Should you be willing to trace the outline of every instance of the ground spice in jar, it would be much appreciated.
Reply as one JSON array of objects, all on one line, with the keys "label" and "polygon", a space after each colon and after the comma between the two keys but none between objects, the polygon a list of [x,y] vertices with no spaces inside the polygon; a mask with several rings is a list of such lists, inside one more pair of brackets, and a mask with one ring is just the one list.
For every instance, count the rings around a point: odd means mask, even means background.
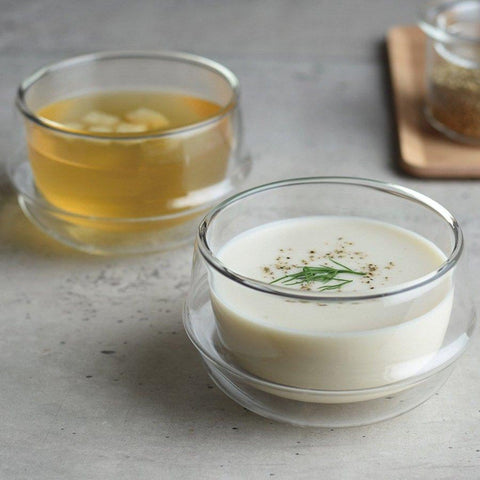
[{"label": "ground spice in jar", "polygon": [[431,74],[430,81],[429,107],[432,115],[436,120],[451,130],[463,135],[480,139],[480,69],[467,68],[449,63],[443,63],[434,67]]}]

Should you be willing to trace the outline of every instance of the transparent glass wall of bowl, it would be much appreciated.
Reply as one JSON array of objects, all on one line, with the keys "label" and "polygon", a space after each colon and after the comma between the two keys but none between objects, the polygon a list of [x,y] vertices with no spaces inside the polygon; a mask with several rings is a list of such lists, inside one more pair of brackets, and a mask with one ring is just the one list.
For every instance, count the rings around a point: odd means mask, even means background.
[{"label": "transparent glass wall of bowl", "polygon": [[[185,307],[185,329],[201,354],[210,374],[222,390],[242,405],[268,417],[300,425],[342,426],[369,423],[394,416],[413,407],[427,398],[443,383],[456,360],[464,351],[472,334],[475,317],[467,285],[465,263],[461,255],[461,231],[448,212],[431,200],[402,188],[365,180],[320,178],[293,180],[260,188],[223,203],[201,224],[193,261],[191,289]],[[278,220],[317,215],[363,217],[393,224],[417,233],[434,243],[447,257],[445,271],[412,288],[382,295],[351,298],[341,294],[322,295],[294,292],[238,277],[216,261],[216,255],[228,241],[245,231]],[[321,304],[321,315],[341,316],[347,312],[360,318],[367,316],[389,326],[342,333],[318,332],[312,335],[300,330],[285,331],[264,324],[261,319],[266,312],[281,309],[283,316],[317,315]],[[257,319],[243,317],[241,308],[232,304],[233,297],[257,305]],[[226,301],[218,291],[231,293]]]},{"label": "transparent glass wall of bowl", "polygon": [[[84,56],[61,62],[38,72],[22,83],[16,103],[23,117],[26,135],[26,147],[13,158],[9,167],[10,175],[20,197],[20,203],[26,214],[43,230],[64,243],[94,253],[131,253],[168,248],[190,241],[200,218],[208,208],[235,190],[249,171],[249,157],[243,152],[241,114],[238,99],[238,81],[228,69],[212,61],[192,55],[176,53],[112,52]],[[173,92],[203,99],[220,106],[219,114],[195,124],[157,134],[110,138],[101,135],[72,133],[38,118],[36,112],[43,107],[59,100],[93,93],[118,91]],[[131,198],[138,193],[142,200],[136,203]],[[150,197],[145,199],[146,191],[151,191]],[[55,177],[65,181],[51,181]],[[105,192],[114,192],[109,197]]]},{"label": "transparent glass wall of bowl", "polygon": [[476,144],[480,143],[480,2],[468,0],[438,1],[431,3],[422,11],[419,24],[427,36],[425,76],[426,80],[426,95],[425,108],[426,118],[433,127],[455,140]]}]

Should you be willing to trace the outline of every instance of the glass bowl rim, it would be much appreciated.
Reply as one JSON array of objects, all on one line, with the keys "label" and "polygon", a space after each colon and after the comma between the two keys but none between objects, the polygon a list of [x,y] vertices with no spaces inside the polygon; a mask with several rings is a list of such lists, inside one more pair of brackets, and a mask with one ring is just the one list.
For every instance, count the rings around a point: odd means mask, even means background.
[{"label": "glass bowl rim", "polygon": [[[165,138],[174,135],[186,133],[202,128],[219,121],[238,106],[240,93],[239,82],[234,73],[222,64],[205,57],[185,52],[162,50],[157,51],[127,50],[103,51],[68,58],[41,68],[37,70],[20,83],[16,93],[15,104],[18,110],[31,121],[58,134],[82,138],[109,141],[114,140],[119,142],[143,139]],[[125,134],[121,136],[112,136],[99,134],[78,132],[65,130],[61,125],[43,118],[31,110],[26,101],[26,95],[29,89],[39,80],[50,73],[84,64],[114,60],[126,60],[124,59],[138,60],[140,59],[170,61],[189,64],[209,70],[221,76],[228,83],[232,94],[228,103],[216,114],[202,121],[178,128],[164,130],[160,133],[146,134]]]},{"label": "glass bowl rim", "polygon": [[441,27],[435,22],[438,14],[448,10],[452,7],[464,3],[476,3],[480,10],[480,1],[470,0],[432,0],[421,7],[417,15],[419,26],[427,36],[437,41],[444,43],[464,43],[476,45],[480,45],[480,36],[475,36],[452,33]]},{"label": "glass bowl rim", "polygon": [[456,352],[445,361],[431,369],[397,381],[378,386],[355,389],[343,390],[329,390],[304,387],[300,387],[279,383],[265,379],[240,368],[231,363],[219,356],[218,358],[211,353],[199,338],[193,328],[187,299],[183,307],[183,323],[185,331],[189,339],[205,361],[209,361],[218,368],[231,374],[243,381],[247,381],[257,385],[271,389],[277,389],[285,392],[297,394],[328,395],[335,397],[347,395],[352,395],[380,393],[384,391],[391,392],[392,387],[401,389],[411,387],[425,380],[447,368],[458,360],[464,353],[470,342],[470,337],[460,350]]},{"label": "glass bowl rim", "polygon": [[[462,230],[455,217],[443,206],[431,198],[412,189],[395,184],[370,179],[354,177],[333,177],[307,177],[295,178],[272,182],[248,189],[228,198],[214,207],[201,221],[197,231],[196,245],[204,260],[219,273],[223,276],[250,289],[291,299],[333,303],[340,302],[379,299],[405,293],[426,286],[443,277],[455,267],[462,253],[464,244]],[[327,184],[348,185],[370,189],[403,198],[423,206],[441,217],[448,225],[454,236],[454,245],[446,260],[436,269],[427,274],[412,281],[373,294],[351,293],[319,294],[308,292],[303,292],[286,287],[265,283],[237,273],[231,270],[218,259],[211,249],[207,240],[208,227],[222,211],[229,206],[255,194],[271,190],[294,186],[313,184]]]}]

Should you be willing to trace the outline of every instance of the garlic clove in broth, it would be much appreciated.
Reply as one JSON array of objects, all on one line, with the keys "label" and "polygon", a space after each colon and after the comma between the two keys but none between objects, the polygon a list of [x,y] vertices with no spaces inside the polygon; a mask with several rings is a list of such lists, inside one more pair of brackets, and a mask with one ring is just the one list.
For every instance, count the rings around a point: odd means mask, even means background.
[{"label": "garlic clove in broth", "polygon": [[154,110],[147,108],[143,107],[129,112],[124,116],[128,121],[132,123],[137,124],[147,125],[149,129],[154,130],[163,129],[169,126],[170,122],[165,116],[158,112]]},{"label": "garlic clove in broth", "polygon": [[97,127],[101,126],[106,127],[112,127],[119,123],[120,121],[119,117],[99,111],[94,110],[85,115],[82,119],[83,122],[88,125],[93,127]]}]

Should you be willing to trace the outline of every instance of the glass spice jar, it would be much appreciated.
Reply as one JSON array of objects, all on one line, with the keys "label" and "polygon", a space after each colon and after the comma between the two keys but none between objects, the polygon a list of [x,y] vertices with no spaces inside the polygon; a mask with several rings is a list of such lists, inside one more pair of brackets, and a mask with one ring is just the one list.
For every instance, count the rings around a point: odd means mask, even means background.
[{"label": "glass spice jar", "polygon": [[480,1],[465,0],[449,1],[442,0],[428,3],[422,12],[419,24],[427,36],[426,55],[426,89],[425,112],[428,122],[436,129],[454,140],[469,143],[480,144]]}]

